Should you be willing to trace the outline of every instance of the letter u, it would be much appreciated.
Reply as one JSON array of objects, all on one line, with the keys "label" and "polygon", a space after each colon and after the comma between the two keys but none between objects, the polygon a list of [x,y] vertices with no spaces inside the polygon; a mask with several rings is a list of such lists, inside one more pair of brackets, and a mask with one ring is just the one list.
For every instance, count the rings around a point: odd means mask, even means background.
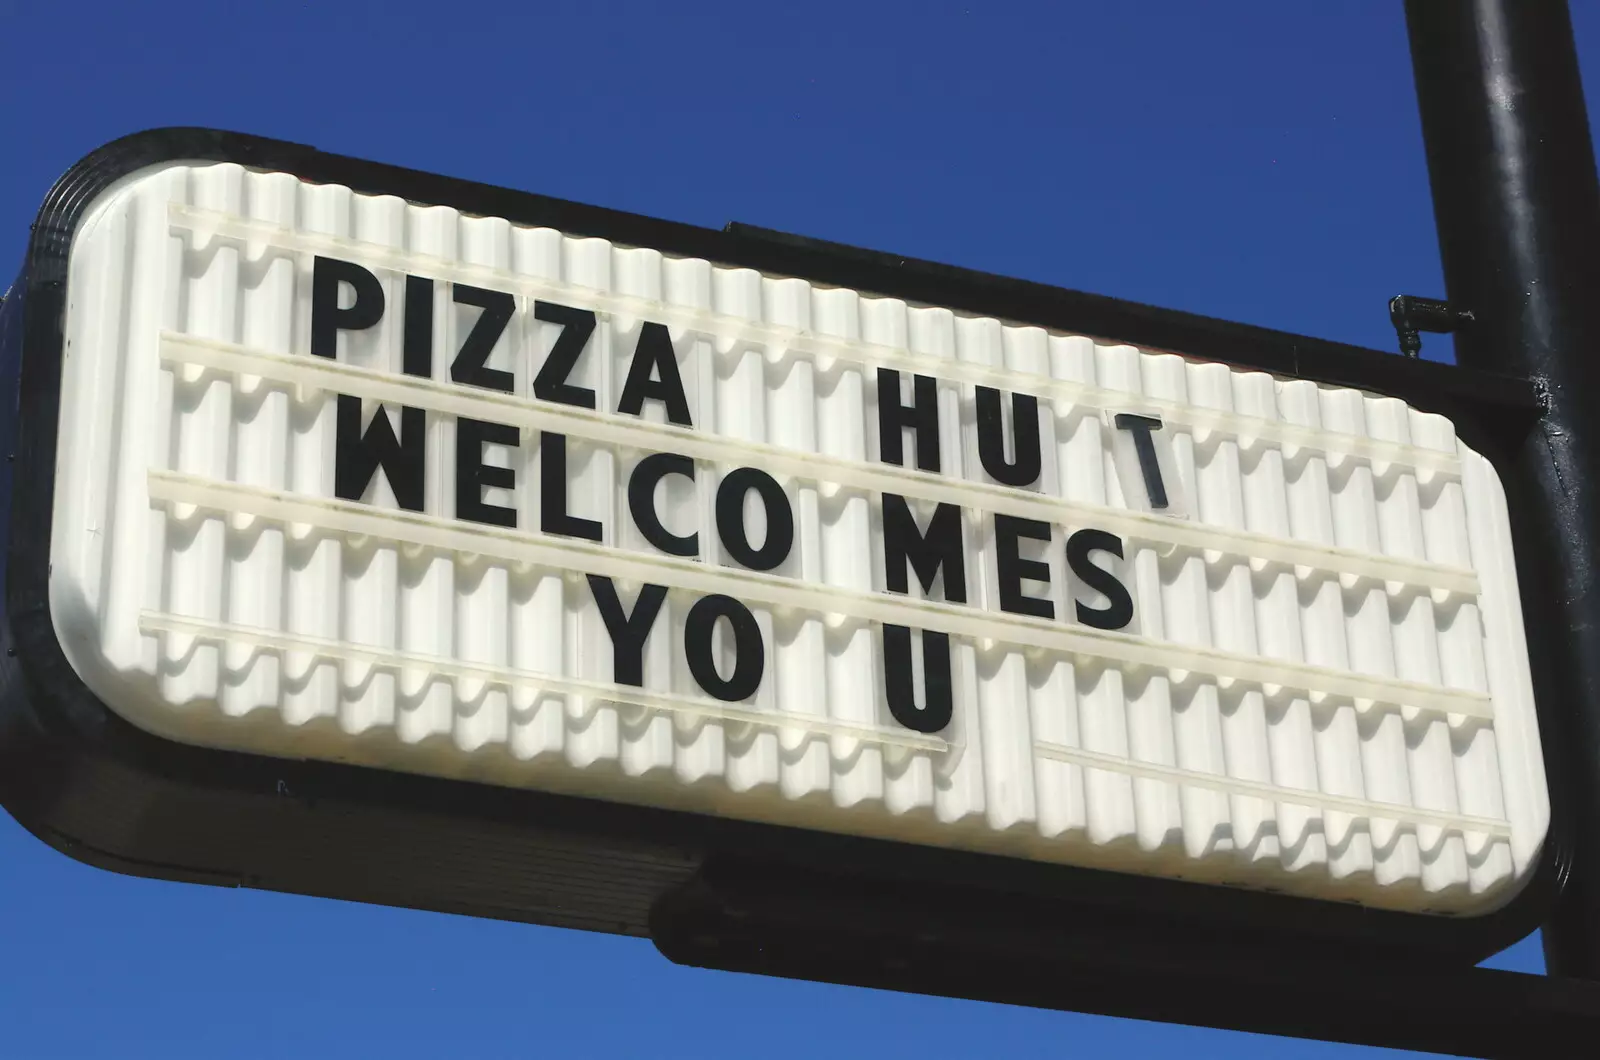
[{"label": "letter u", "polygon": [[953,717],[953,702],[949,638],[944,632],[922,631],[924,683],[926,705],[920,708],[916,705],[911,649],[911,630],[907,627],[885,624],[883,628],[883,649],[885,693],[891,714],[897,722],[915,731],[934,734],[948,726]]}]

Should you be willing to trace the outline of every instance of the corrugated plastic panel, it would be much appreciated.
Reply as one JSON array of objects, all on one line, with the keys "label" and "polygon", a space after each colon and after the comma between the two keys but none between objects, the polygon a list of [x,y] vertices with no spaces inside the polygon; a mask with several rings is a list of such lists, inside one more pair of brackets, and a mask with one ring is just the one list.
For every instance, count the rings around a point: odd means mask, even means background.
[{"label": "corrugated plastic panel", "polygon": [[[140,726],[186,742],[552,790],[1075,864],[1341,898],[1394,909],[1473,913],[1503,904],[1535,863],[1549,815],[1502,490],[1491,465],[1456,439],[1450,422],[1389,399],[737,269],[224,165],[166,167],[124,183],[81,228],[73,251],[51,578],[54,623],[73,665],[107,704]],[[336,394],[427,410],[424,510],[401,511],[384,476],[363,500],[338,500],[333,490]],[[880,496],[900,493],[924,521],[939,501],[962,507],[969,603],[886,593]],[[729,704],[703,694],[684,660],[684,617],[696,598],[715,592],[747,602],[759,623],[767,664],[755,695]],[[883,698],[882,623],[952,634],[955,720],[932,735],[896,725]],[[713,527],[716,482],[737,466],[763,467],[781,483],[795,516],[795,548],[774,571],[748,571],[727,555]],[[975,385],[1039,395],[1044,472],[1032,488],[1001,487],[981,470],[973,422]],[[944,467],[935,475],[878,459],[877,368],[937,377]],[[389,309],[373,328],[340,333],[337,360],[309,356],[312,261],[318,254],[358,263],[380,277]],[[1132,626],[1111,632],[1076,623],[1064,538],[1091,526],[1127,542],[1116,571],[1136,602]],[[1000,612],[996,602],[994,514],[1047,521],[1052,620]],[[483,494],[518,513],[511,529],[454,519],[457,417],[517,426],[518,447],[487,446],[485,463],[514,469],[517,487]],[[669,327],[696,429],[668,424],[657,401],[635,417],[613,411],[644,321]],[[644,651],[644,687],[613,684],[611,641],[585,579],[589,573],[614,577],[626,607],[644,581],[671,589]],[[594,411],[533,399],[530,380],[561,330],[529,312],[535,298],[597,311],[599,325],[571,380],[598,393]],[[452,382],[449,363],[480,311],[451,301],[453,282],[515,294],[518,312],[486,363],[516,378],[510,394]],[[698,532],[698,556],[673,559],[652,548],[628,516],[626,476],[646,452],[693,456],[698,474],[664,479],[657,506],[673,533]],[[570,509],[603,525],[599,543],[539,532],[540,432],[567,435]],[[1176,515],[1152,512],[1114,412],[1158,415]],[[406,274],[433,279],[433,376],[401,373]]]}]

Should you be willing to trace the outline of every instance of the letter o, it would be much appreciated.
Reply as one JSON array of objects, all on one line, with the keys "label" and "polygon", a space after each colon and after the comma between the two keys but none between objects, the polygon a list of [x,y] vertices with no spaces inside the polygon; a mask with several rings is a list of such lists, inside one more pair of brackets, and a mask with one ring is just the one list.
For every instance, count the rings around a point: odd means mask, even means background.
[{"label": "letter o", "polygon": [[[759,571],[771,570],[783,563],[792,548],[794,537],[793,515],[786,493],[773,477],[757,468],[741,467],[724,477],[718,487],[715,504],[715,516],[719,536],[727,552],[744,567]],[[750,545],[743,518],[745,494],[752,489],[758,493],[766,511],[766,535],[759,550]]]},{"label": "letter o", "polygon": [[[709,695],[726,703],[747,700],[758,690],[764,671],[764,643],[755,617],[743,603],[731,597],[719,594],[700,598],[691,608],[686,617],[684,629],[684,650],[689,669],[696,682]],[[734,637],[735,659],[733,673],[725,680],[716,667],[713,636],[717,620],[727,618]]]}]

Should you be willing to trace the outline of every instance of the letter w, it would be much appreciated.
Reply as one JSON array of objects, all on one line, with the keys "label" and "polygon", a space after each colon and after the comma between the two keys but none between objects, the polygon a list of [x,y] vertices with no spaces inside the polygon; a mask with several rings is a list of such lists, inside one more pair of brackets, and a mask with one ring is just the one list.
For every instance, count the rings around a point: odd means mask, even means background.
[{"label": "letter w", "polygon": [[336,424],[335,495],[342,499],[361,500],[379,467],[383,469],[398,504],[406,510],[422,511],[424,506],[425,459],[425,413],[419,408],[401,407],[401,436],[396,438],[387,413],[382,404],[376,407],[366,433],[362,433],[362,398],[350,395],[338,395]]}]

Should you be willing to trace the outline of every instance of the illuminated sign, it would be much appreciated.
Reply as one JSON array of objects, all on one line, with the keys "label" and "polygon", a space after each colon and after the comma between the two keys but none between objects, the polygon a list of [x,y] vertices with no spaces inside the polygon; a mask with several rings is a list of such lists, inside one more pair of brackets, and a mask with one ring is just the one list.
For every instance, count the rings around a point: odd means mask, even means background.
[{"label": "illuminated sign", "polygon": [[1138,953],[1208,971],[1342,955],[1353,968],[1472,965],[1543,922],[1570,848],[1563,798],[1547,784],[1522,612],[1511,534],[1529,503],[1522,480],[1497,474],[1507,437],[1538,414],[1539,394],[1522,381],[747,228],[713,231],[379,165],[240,134],[178,128],[135,135],[96,151],[64,174],[38,214],[20,276],[0,305],[0,524],[6,528],[0,663],[0,805],[39,838],[85,862],[143,875],[304,893],[645,936],[679,962],[1036,1004],[1032,967],[1085,1008],[1081,987],[1109,983],[1107,1010],[1148,1015],[1155,996],[1212,1009],[1194,990],[1151,992]]},{"label": "illuminated sign", "polygon": [[1501,485],[1490,463],[1459,441],[1449,421],[1389,398],[749,268],[228,164],[171,163],[142,171],[99,195],[70,242],[49,561],[49,615],[70,666],[105,705],[143,730],[183,743],[569,794],[1073,865],[1269,889],[1407,911],[1479,913],[1507,902],[1539,859],[1549,812]]}]

